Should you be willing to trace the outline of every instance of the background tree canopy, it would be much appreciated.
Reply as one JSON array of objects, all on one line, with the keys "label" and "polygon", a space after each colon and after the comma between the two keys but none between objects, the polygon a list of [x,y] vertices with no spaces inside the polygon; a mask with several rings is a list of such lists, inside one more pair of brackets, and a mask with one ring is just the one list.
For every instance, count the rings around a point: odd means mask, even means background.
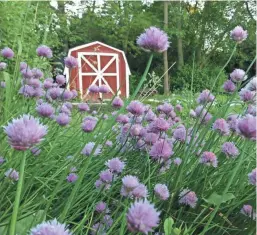
[{"label": "background tree canopy", "polygon": [[[8,46],[18,51],[19,40],[23,39],[22,52],[23,59],[30,63],[34,61],[35,50],[39,44],[45,44],[54,49],[55,56],[52,62],[62,69],[61,63],[67,54],[68,49],[79,45],[97,40],[111,45],[125,51],[132,72],[131,81],[132,89],[144,69],[148,59],[148,54],[136,46],[136,38],[146,28],[150,26],[164,27],[163,16],[163,2],[144,3],[140,1],[104,1],[100,4],[92,0],[78,3],[73,1],[47,2],[0,2],[0,47]],[[234,45],[230,38],[230,32],[235,26],[239,25],[248,30],[248,38],[243,44],[239,45],[239,49],[224,72],[221,83],[227,78],[226,74],[236,67],[246,69],[255,55],[255,32],[256,26],[254,1],[197,1],[193,2],[183,1],[169,1],[168,6],[168,25],[167,32],[170,38],[171,45],[168,51],[168,58],[169,66],[176,61],[176,65],[169,72],[170,90],[179,90],[188,88],[191,82],[192,66],[194,61],[194,90],[199,91],[208,85],[228,58]],[[163,58],[161,54],[156,56],[151,68],[160,77],[163,73]],[[256,72],[252,69],[251,76]]]}]

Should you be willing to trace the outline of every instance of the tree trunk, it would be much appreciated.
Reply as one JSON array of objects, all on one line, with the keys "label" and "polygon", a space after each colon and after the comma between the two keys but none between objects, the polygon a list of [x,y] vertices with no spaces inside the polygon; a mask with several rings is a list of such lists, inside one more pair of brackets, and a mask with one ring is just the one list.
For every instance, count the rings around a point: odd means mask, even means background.
[{"label": "tree trunk", "polygon": [[[166,72],[168,69],[168,60],[167,51],[165,51],[164,53],[163,51],[164,68],[164,73],[166,73],[165,75],[164,76],[164,93],[165,95],[169,94],[170,91],[169,86],[169,76],[167,71],[167,74]],[[164,1],[164,30],[167,30],[168,26],[168,1]]]},{"label": "tree trunk", "polygon": [[181,8],[181,2],[180,4],[180,8],[179,19],[177,24],[178,32],[179,32],[177,38],[178,54],[178,69],[181,69],[184,65],[183,47],[181,32],[182,30],[182,25]]}]

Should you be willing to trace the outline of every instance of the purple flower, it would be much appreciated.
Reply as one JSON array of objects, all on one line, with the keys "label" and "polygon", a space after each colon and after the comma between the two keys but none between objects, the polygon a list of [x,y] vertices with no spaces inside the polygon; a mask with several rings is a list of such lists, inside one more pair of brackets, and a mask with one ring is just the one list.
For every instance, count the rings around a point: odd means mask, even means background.
[{"label": "purple flower", "polygon": [[241,69],[235,69],[231,74],[230,72],[230,77],[233,82],[237,82],[244,81],[247,77],[245,75],[245,71]]},{"label": "purple flower", "polygon": [[121,114],[117,116],[116,121],[120,123],[125,124],[129,122],[129,117],[126,115]]},{"label": "purple flower", "polygon": [[32,154],[35,156],[38,156],[41,152],[41,151],[38,147],[34,147],[30,149]]},{"label": "purple flower", "polygon": [[256,140],[256,117],[255,117],[251,115],[247,114],[245,117],[239,120],[238,119],[237,129],[238,127],[238,132],[244,136],[245,137],[254,140]]},{"label": "purple flower", "polygon": [[245,87],[247,89],[251,91],[252,91],[256,92],[257,90],[257,79],[255,75],[247,84]]},{"label": "purple flower", "polygon": [[109,211],[107,207],[106,203],[105,203],[101,201],[102,202],[97,203],[96,208],[95,206],[95,210],[99,213],[103,213],[102,212],[108,213]]},{"label": "purple flower", "polygon": [[211,94],[209,90],[205,89],[207,90],[202,91],[202,94],[201,92],[198,98],[197,97],[197,101],[199,104],[203,104],[206,103],[211,102],[215,99],[214,95]]},{"label": "purple flower", "polygon": [[117,97],[115,97],[112,102],[112,106],[116,108],[119,108],[123,106],[124,104],[123,100],[121,98]]},{"label": "purple flower", "polygon": [[8,47],[5,47],[5,48],[1,50],[1,54],[4,58],[11,59],[14,57],[14,53],[13,50]]},{"label": "purple flower", "polygon": [[220,134],[224,135],[228,135],[229,133],[229,126],[225,119],[220,118],[222,119],[217,119],[213,124],[213,130],[215,130],[219,132]]},{"label": "purple flower", "polygon": [[107,168],[108,167],[111,172],[116,173],[121,173],[123,170],[125,166],[125,163],[118,158],[114,158],[110,160],[109,159],[106,163]]},{"label": "purple flower", "polygon": [[33,74],[31,69],[27,68],[28,69],[23,69],[21,72],[21,73],[23,77],[23,78],[28,79],[33,77]]},{"label": "purple flower", "polygon": [[84,119],[82,125],[82,130],[86,132],[92,132],[96,126],[97,122],[97,119],[95,118],[87,118],[89,119]]},{"label": "purple flower", "polygon": [[237,148],[233,142],[225,142],[222,146],[221,152],[222,151],[227,157],[231,157],[234,158],[238,156],[239,154],[239,152]]},{"label": "purple flower", "polygon": [[78,175],[74,173],[70,173],[67,177],[67,179],[66,177],[67,181],[72,183],[76,181],[77,181],[78,177]]},{"label": "purple flower", "polygon": [[161,200],[167,200],[169,198],[170,194],[168,189],[166,185],[164,184],[156,184],[154,188],[155,195]]},{"label": "purple flower", "polygon": [[155,120],[156,119],[156,115],[152,110],[148,110],[145,116],[145,120],[148,122],[151,122]]},{"label": "purple flower", "polygon": [[91,235],[104,235],[106,234],[105,229],[105,228],[104,224],[97,222],[99,223],[97,223],[92,226]]},{"label": "purple flower", "polygon": [[33,75],[33,76],[35,79],[39,79],[43,77],[44,74],[43,73],[40,69],[36,68],[33,68],[31,71]]},{"label": "purple flower", "polygon": [[98,86],[94,84],[95,85],[92,85],[88,88],[89,92],[94,93],[98,93],[99,91],[99,87]]},{"label": "purple flower", "polygon": [[40,116],[47,117],[51,117],[49,116],[53,115],[54,112],[54,108],[52,107],[53,106],[47,103],[43,103],[39,105],[36,108],[36,110]]},{"label": "purple flower", "polygon": [[60,113],[64,113],[68,115],[69,116],[71,116],[71,112],[69,108],[68,109],[66,105],[62,105],[59,111]]},{"label": "purple flower", "polygon": [[44,88],[47,89],[54,87],[53,86],[53,82],[49,80],[46,79],[43,84]]},{"label": "purple flower", "polygon": [[103,221],[107,228],[111,227],[113,223],[113,221],[110,215],[106,215],[103,217]]},{"label": "purple flower", "polygon": [[158,226],[160,213],[156,211],[156,210],[152,204],[151,204],[146,200],[142,201],[142,200],[134,202],[131,206],[128,211],[127,216],[128,229],[132,232],[141,232],[145,234],[148,234],[149,232],[153,232],[153,228]]},{"label": "purple flower", "polygon": [[179,198],[179,203],[182,204],[190,206],[191,208],[195,208],[196,206],[196,202],[197,204],[198,199],[195,193],[195,192],[189,190],[189,189],[185,189],[181,191],[179,195],[180,199]]},{"label": "purple flower", "polygon": [[236,26],[230,33],[230,35],[231,39],[232,39],[237,42],[240,43],[246,39],[248,35],[247,30],[242,30],[244,29],[240,26]]},{"label": "purple flower", "polygon": [[166,131],[168,130],[170,126],[168,122],[165,119],[161,118],[156,118],[150,125],[150,130],[155,133],[162,132],[162,131]]},{"label": "purple flower", "polygon": [[39,120],[29,115],[24,115],[17,119],[13,119],[11,123],[10,121],[7,126],[4,127],[4,130],[8,137],[8,141],[9,143],[14,149],[19,150],[25,150],[41,142],[46,134],[47,132],[47,127],[39,123]]},{"label": "purple flower", "polygon": [[67,114],[63,113],[59,113],[59,114],[56,118],[56,122],[61,126],[65,126],[69,124],[71,120],[69,116]]},{"label": "purple flower", "polygon": [[186,127],[185,129],[184,125],[180,125],[174,130],[173,137],[174,138],[179,141],[184,142],[186,139]]},{"label": "purple flower", "polygon": [[241,213],[253,219],[254,220],[256,220],[256,215],[255,211],[254,211],[252,206],[250,205],[244,205],[240,211]]},{"label": "purple flower", "polygon": [[257,168],[256,168],[252,170],[252,172],[248,174],[249,183],[256,186],[256,172]]},{"label": "purple flower", "polygon": [[256,109],[255,105],[248,105],[247,110],[247,114],[249,114],[253,116],[256,116]]},{"label": "purple flower", "polygon": [[167,160],[173,153],[171,145],[165,140],[158,140],[151,148],[149,155],[154,159],[160,159]]},{"label": "purple flower", "polygon": [[90,111],[89,105],[86,103],[81,103],[77,105],[78,108],[80,112],[86,112]]},{"label": "purple flower", "polygon": [[71,56],[67,57],[64,59],[65,66],[68,68],[73,68],[78,67],[78,61],[75,57]]},{"label": "purple flower", "polygon": [[0,165],[2,165],[5,161],[5,159],[4,158],[0,156]]},{"label": "purple flower", "polygon": [[239,115],[230,115],[227,119],[227,121],[231,131],[237,131],[237,130],[238,118],[237,120],[238,116]]},{"label": "purple flower", "polygon": [[157,107],[157,111],[162,112],[168,115],[170,112],[174,110],[173,106],[171,104],[165,103],[163,104],[162,104],[158,106]]},{"label": "purple flower", "polygon": [[139,101],[131,101],[129,105],[127,106],[127,110],[131,113],[136,116],[139,116],[143,114],[145,110],[145,108],[143,104]]},{"label": "purple flower", "polygon": [[73,92],[72,92],[68,90],[64,90],[64,91],[61,96],[63,100],[69,100],[73,99]]},{"label": "purple flower", "polygon": [[73,108],[73,104],[69,102],[65,102],[64,105],[65,106],[70,110]]},{"label": "purple flower", "polygon": [[74,89],[70,91],[73,93],[73,98],[76,98],[78,96],[78,92]]},{"label": "purple flower", "polygon": [[131,136],[139,136],[141,131],[143,128],[140,124],[135,124],[131,126],[130,131]]},{"label": "purple flower", "polygon": [[7,64],[4,62],[0,62],[0,71],[6,69],[7,68]]},{"label": "purple flower", "polygon": [[21,71],[28,68],[28,66],[26,62],[20,62],[20,71]]},{"label": "purple flower", "polygon": [[182,159],[180,158],[175,158],[173,161],[175,165],[179,166],[182,162]]},{"label": "purple flower", "polygon": [[255,100],[255,96],[256,96],[255,92],[253,92],[244,88],[243,87],[239,93],[240,99],[245,102],[254,102]]},{"label": "purple flower", "polygon": [[101,85],[99,88],[99,92],[105,94],[110,92],[110,90],[108,86],[106,85]]},{"label": "purple flower", "polygon": [[36,51],[37,55],[41,57],[52,58],[53,54],[52,56],[52,51],[48,46],[42,45],[40,46],[36,49]]},{"label": "purple flower", "polygon": [[59,98],[61,95],[63,90],[61,88],[57,87],[52,87],[54,88],[50,88],[48,91],[48,95],[52,98],[51,99],[55,100]]},{"label": "purple flower", "polygon": [[182,112],[183,108],[180,104],[177,104],[175,107],[178,112]]},{"label": "purple flower", "polygon": [[109,170],[105,170],[100,173],[100,180],[105,183],[111,183],[113,178],[113,176],[112,172],[108,169]]},{"label": "purple flower", "polygon": [[134,188],[131,192],[132,196],[137,199],[142,198],[146,198],[148,194],[148,192],[147,187],[143,184],[139,184],[138,186]]},{"label": "purple flower", "polygon": [[[90,142],[86,144],[81,153],[82,153],[83,155],[90,156],[90,153],[91,155],[93,149],[94,149],[95,144],[94,142]],[[102,146],[98,145],[95,150],[93,154],[95,155],[93,156],[96,156],[100,154],[101,152],[101,147]]]},{"label": "purple flower", "polygon": [[105,143],[106,146],[111,147],[113,146],[113,142],[109,140],[108,139]]},{"label": "purple flower", "polygon": [[169,46],[169,43],[167,34],[163,31],[158,28],[154,27],[151,27],[147,29],[146,28],[145,32],[140,35],[137,39],[137,44],[143,49],[147,51],[158,52],[162,52],[167,50]]},{"label": "purple flower", "polygon": [[231,80],[228,80],[224,82],[223,87],[223,88],[226,92],[231,93],[235,91],[236,90],[236,86],[235,85]]},{"label": "purple flower", "polygon": [[131,190],[138,186],[139,184],[138,178],[134,176],[128,175],[124,176],[122,179],[122,183],[125,188]]},{"label": "purple flower", "polygon": [[5,81],[1,81],[1,87],[4,88],[6,87],[6,82]]},{"label": "purple flower", "polygon": [[59,223],[56,219],[50,221],[44,222],[38,225],[34,228],[31,229],[30,234],[31,235],[72,235],[72,234],[67,228],[65,224],[63,224]]},{"label": "purple flower", "polygon": [[4,173],[6,177],[11,179],[15,181],[18,181],[19,179],[19,171],[18,173],[15,169],[11,168]]},{"label": "purple flower", "polygon": [[200,159],[200,163],[202,163],[208,166],[210,166],[217,167],[218,161],[216,155],[214,153],[205,151],[205,153],[204,151]]},{"label": "purple flower", "polygon": [[60,84],[60,86],[65,84],[66,80],[65,76],[61,75],[57,75],[56,77],[56,81],[59,86]]},{"label": "purple flower", "polygon": [[156,143],[159,137],[159,135],[155,133],[153,133],[149,132],[151,133],[146,133],[144,137],[144,139],[145,143],[150,144],[152,144]]}]

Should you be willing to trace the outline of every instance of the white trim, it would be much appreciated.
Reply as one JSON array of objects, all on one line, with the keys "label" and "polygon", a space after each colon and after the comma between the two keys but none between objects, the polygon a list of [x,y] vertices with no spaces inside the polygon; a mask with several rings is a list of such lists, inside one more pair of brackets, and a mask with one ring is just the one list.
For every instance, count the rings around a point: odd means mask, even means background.
[{"label": "white trim", "polygon": [[126,73],[126,98],[130,97],[129,96],[129,75],[130,74]]},{"label": "white trim", "polygon": [[82,71],[81,64],[81,59],[82,58],[78,57],[79,58],[78,65],[78,69],[79,83],[79,87],[80,91],[81,99],[83,99],[83,89],[82,76],[80,72],[81,69]]},{"label": "white trim", "polygon": [[116,78],[117,84],[117,92],[118,90],[117,95],[119,96],[121,92],[120,92],[119,88],[120,90],[120,83],[119,68],[119,63],[118,56],[116,53],[116,67],[117,77],[116,75],[117,80]]}]

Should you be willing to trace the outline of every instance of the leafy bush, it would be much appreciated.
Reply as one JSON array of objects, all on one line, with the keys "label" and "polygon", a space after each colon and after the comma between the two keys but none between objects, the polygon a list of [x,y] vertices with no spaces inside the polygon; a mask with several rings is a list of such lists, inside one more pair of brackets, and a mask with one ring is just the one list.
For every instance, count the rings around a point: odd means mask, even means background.
[{"label": "leafy bush", "polygon": [[[193,91],[195,92],[199,92],[205,89],[211,89],[212,86],[215,79],[221,68],[220,67],[208,66],[201,68],[196,65],[195,64],[194,70],[192,65],[188,64],[187,63],[182,69],[177,71],[176,76],[172,77],[171,84],[171,89],[174,90],[185,90],[183,89],[189,90],[191,89],[192,75],[193,72]],[[225,74],[225,71],[223,71],[220,76],[218,81],[214,88],[214,91],[219,91],[223,83],[228,77],[229,76]]]}]

